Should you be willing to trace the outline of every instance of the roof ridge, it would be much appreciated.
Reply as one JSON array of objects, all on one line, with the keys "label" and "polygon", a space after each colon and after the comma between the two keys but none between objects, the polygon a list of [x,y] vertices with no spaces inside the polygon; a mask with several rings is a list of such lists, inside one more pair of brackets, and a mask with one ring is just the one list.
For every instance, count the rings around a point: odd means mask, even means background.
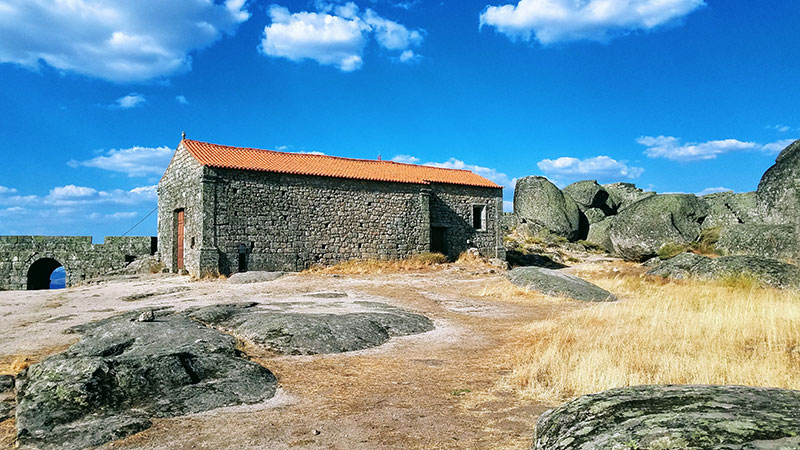
[{"label": "roof ridge", "polygon": [[423,184],[438,183],[498,188],[503,187],[470,170],[383,160],[362,159],[310,153],[300,153],[217,144],[183,138],[179,145],[187,149],[193,158],[205,166],[214,167],[225,167],[234,169],[264,171],[368,180]]},{"label": "roof ridge", "polygon": [[244,150],[249,150],[261,152],[267,152],[278,153],[290,156],[332,158],[342,160],[356,161],[370,163],[388,163],[409,166],[430,168],[440,170],[475,173],[467,169],[450,168],[442,167],[426,164],[418,164],[401,162],[389,160],[378,160],[358,158],[343,157],[333,155],[284,151],[267,149],[262,149],[251,147],[239,147],[188,139],[182,139],[182,141],[187,141],[214,146]]}]

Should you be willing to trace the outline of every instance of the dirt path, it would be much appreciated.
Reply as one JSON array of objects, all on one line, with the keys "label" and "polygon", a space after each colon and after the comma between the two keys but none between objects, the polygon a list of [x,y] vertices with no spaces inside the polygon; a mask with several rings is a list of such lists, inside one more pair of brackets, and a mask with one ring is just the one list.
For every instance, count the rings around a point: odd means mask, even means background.
[{"label": "dirt path", "polygon": [[[290,275],[273,282],[239,285],[219,281],[189,282],[186,277],[163,276],[141,279],[120,280],[53,293],[0,293],[0,325],[5,330],[0,343],[0,370],[19,354],[40,352],[49,347],[69,344],[77,337],[60,333],[69,326],[104,317],[121,310],[158,306],[183,307],[233,301],[296,301],[303,293],[327,291],[346,292],[349,299],[385,302],[425,314],[436,322],[436,330],[420,335],[396,338],[379,348],[337,355],[289,357],[268,354],[258,348],[247,348],[248,354],[276,374],[282,386],[278,396],[264,405],[222,409],[187,417],[156,420],[152,428],[123,440],[107,444],[105,448],[330,448],[353,449],[408,448],[529,448],[535,419],[548,407],[523,400],[499,387],[497,381],[510,370],[510,355],[518,330],[532,322],[581,306],[575,303],[531,297],[525,301],[504,301],[491,290],[508,288],[500,275],[467,269],[453,268],[430,273],[363,276],[337,276],[313,274]],[[0,423],[0,443],[9,442],[10,426]]]}]

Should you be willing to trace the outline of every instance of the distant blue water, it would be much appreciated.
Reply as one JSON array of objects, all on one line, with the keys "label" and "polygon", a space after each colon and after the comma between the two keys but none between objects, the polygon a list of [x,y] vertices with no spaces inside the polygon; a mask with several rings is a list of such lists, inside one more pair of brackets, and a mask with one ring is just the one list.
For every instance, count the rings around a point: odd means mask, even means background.
[{"label": "distant blue water", "polygon": [[59,267],[54,270],[50,276],[50,289],[61,289],[65,288],[66,278],[66,273],[64,267]]}]

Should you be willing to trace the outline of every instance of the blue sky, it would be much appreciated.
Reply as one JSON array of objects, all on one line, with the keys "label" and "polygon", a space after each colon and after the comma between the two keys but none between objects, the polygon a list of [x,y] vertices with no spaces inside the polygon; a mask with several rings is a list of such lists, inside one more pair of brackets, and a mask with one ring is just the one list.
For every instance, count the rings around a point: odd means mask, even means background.
[{"label": "blue sky", "polygon": [[[362,158],[377,158],[469,168],[506,186],[505,199],[512,200],[514,178],[544,174],[561,186],[577,180],[626,181],[660,192],[705,192],[722,189],[752,191],[781,148],[800,136],[800,118],[796,111],[800,93],[800,4],[795,0],[497,0],[468,1],[396,0],[331,1],[149,0],[130,2],[103,0],[0,0],[0,139],[4,163],[0,168],[0,234],[71,234],[101,236],[122,234],[156,207],[155,186],[184,130],[189,138],[224,144]],[[156,234],[156,220],[152,214],[130,233],[138,235]]]}]

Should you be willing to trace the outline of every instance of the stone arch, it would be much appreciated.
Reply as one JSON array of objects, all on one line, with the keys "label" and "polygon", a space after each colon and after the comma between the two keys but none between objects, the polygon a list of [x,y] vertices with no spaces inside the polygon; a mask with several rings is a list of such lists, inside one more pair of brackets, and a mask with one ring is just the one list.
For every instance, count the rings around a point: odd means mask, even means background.
[{"label": "stone arch", "polygon": [[55,259],[46,257],[36,260],[29,268],[27,274],[27,290],[35,290],[50,289],[50,277],[53,271],[59,267],[63,267],[61,263]]}]

